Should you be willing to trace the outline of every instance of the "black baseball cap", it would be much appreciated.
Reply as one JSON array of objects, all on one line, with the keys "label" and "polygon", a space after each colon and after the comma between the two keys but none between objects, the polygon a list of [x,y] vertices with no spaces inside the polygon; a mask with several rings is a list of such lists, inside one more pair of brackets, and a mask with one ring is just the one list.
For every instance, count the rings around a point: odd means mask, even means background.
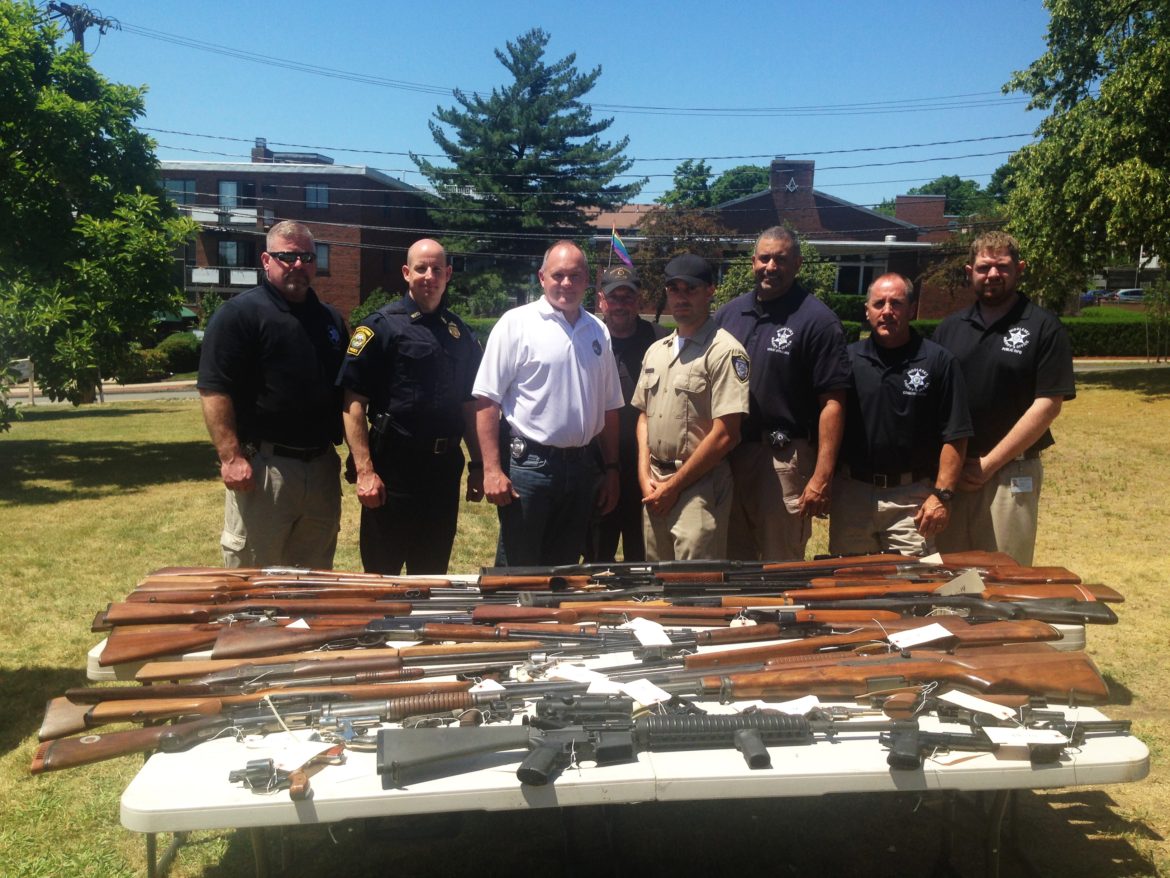
[{"label": "black baseball cap", "polygon": [[603,293],[608,295],[613,290],[625,286],[638,292],[640,285],[638,275],[635,269],[624,265],[607,268],[601,275],[601,288]]},{"label": "black baseball cap", "polygon": [[665,281],[681,280],[693,286],[709,286],[714,285],[714,272],[710,263],[702,257],[694,254],[682,254],[671,260],[665,268]]}]

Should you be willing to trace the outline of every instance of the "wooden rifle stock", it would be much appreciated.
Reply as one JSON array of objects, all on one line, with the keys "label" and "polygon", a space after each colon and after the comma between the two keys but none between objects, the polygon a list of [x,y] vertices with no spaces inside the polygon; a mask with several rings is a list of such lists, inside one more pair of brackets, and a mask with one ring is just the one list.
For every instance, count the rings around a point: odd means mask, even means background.
[{"label": "wooden rifle stock", "polygon": [[228,721],[220,716],[205,716],[179,725],[161,725],[104,734],[90,734],[75,738],[66,738],[42,743],[35,752],[30,769],[32,774],[64,769],[106,760],[119,756],[152,751],[160,748],[165,741],[171,743],[167,749],[180,750],[215,736],[226,727]]},{"label": "wooden rifle stock", "polygon": [[1062,636],[1058,630],[1047,624],[1030,620],[973,624],[958,616],[944,616],[927,619],[902,619],[875,624],[860,625],[852,630],[791,640],[742,649],[698,653],[685,658],[684,665],[687,669],[714,668],[758,661],[762,662],[785,656],[835,654],[869,644],[880,645],[884,652],[890,648],[886,637],[892,633],[917,629],[938,623],[951,634],[939,646],[959,645],[965,647],[1022,642],[1058,641]]},{"label": "wooden rifle stock", "polygon": [[282,616],[336,614],[359,614],[404,616],[411,613],[412,605],[406,602],[365,599],[297,599],[288,600],[251,600],[217,604],[150,602],[129,602],[111,603],[103,615],[107,626],[159,623],[193,623],[212,622],[227,614],[250,611],[271,611]]},{"label": "wooden rifle stock", "polygon": [[363,599],[374,600],[427,598],[432,589],[401,586],[372,587],[363,585],[347,586],[340,585],[316,586],[302,588],[249,586],[245,588],[229,589],[194,589],[136,590],[129,593],[124,600],[130,603],[185,603],[222,604],[246,601],[268,601],[330,599]]},{"label": "wooden rifle stock", "polygon": [[821,697],[853,699],[862,694],[931,682],[945,683],[978,693],[1035,695],[1069,703],[1100,703],[1108,700],[1108,688],[1091,659],[1084,653],[1036,649],[1047,644],[1029,644],[1027,649],[985,647],[953,654],[921,652],[844,658],[837,656],[817,656],[772,660],[767,671],[700,678],[704,692],[737,698],[768,698],[813,694]]},{"label": "wooden rifle stock", "polygon": [[49,701],[38,738],[43,741],[78,733],[107,724],[125,722],[142,722],[196,715],[208,716],[222,713],[229,708],[244,707],[261,707],[271,698],[277,703],[312,700],[355,700],[397,698],[448,692],[466,692],[473,683],[469,681],[420,680],[349,685],[327,685],[266,689],[253,692],[209,697],[167,698],[149,698],[106,701],[91,705],[76,705],[66,699],[57,698]]}]

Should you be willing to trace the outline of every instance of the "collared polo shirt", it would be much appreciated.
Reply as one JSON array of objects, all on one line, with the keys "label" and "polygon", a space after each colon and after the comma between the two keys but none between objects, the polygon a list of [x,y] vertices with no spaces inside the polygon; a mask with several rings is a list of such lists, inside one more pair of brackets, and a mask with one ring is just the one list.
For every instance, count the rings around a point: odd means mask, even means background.
[{"label": "collared polo shirt", "polygon": [[781,429],[796,437],[815,438],[820,409],[818,397],[825,393],[848,389],[850,372],[842,324],[834,313],[799,284],[795,284],[785,295],[765,302],[758,301],[754,290],[723,305],[714,315],[715,321],[743,345],[751,361],[750,395],[750,413],[743,426],[744,441],[758,440],[761,433]]},{"label": "collared polo shirt", "polygon": [[[950,351],[960,363],[967,388],[974,433],[968,448],[968,457],[987,454],[1006,435],[1038,396],[1056,396],[1067,400],[1076,397],[1070,342],[1066,330],[1056,317],[1021,295],[1015,306],[991,326],[985,326],[978,303],[943,320],[932,335],[934,341]],[[1055,443],[1049,430],[1028,451],[1037,452]]]},{"label": "collared polo shirt", "polygon": [[576,324],[572,324],[542,296],[536,301],[507,311],[490,333],[472,391],[474,396],[488,399],[499,405],[505,418],[516,433],[542,444],[564,448],[585,446],[603,430],[606,411],[622,409],[624,402],[607,329],[596,317],[581,308]]},{"label": "collared polo shirt", "polygon": [[202,346],[197,388],[231,396],[240,442],[268,442],[306,448],[336,444],[342,439],[341,393],[334,383],[343,358],[347,335],[342,318],[332,306],[322,303],[311,289],[302,303],[291,303],[266,281],[224,303],[211,318]]},{"label": "collared polo shirt", "polygon": [[961,371],[952,354],[913,331],[909,342],[896,350],[885,349],[874,343],[872,336],[848,346],[854,384],[847,394],[845,429],[841,457],[852,469],[886,473],[919,470],[937,471],[942,444],[973,435]]}]

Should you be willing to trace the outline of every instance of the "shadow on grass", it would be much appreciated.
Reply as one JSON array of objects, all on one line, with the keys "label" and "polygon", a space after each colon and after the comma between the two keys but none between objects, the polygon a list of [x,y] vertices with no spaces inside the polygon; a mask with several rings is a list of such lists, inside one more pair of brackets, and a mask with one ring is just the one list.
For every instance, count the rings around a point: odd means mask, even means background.
[{"label": "shadow on grass", "polygon": [[0,670],[0,689],[4,694],[4,709],[0,711],[0,752],[7,752],[20,745],[23,740],[38,730],[44,715],[45,705],[49,699],[59,696],[70,687],[87,685],[84,669],[71,668],[32,667]]},{"label": "shadow on grass", "polygon": [[[30,406],[26,403],[19,405],[23,422],[53,422],[85,418],[115,418],[164,413],[164,409],[141,407],[113,406],[109,404],[89,404],[78,407],[69,406],[67,407],[54,404],[50,407],[42,406]],[[20,399],[14,399],[15,402],[20,403]]]},{"label": "shadow on grass", "polygon": [[[815,875],[919,876],[991,874],[987,869],[986,796],[965,793],[952,801],[943,794],[877,793],[782,799],[753,799],[583,807],[523,812],[465,812],[457,822],[444,815],[347,821],[333,826],[308,826],[269,832],[267,851],[271,864],[292,863],[294,874],[409,874],[417,878],[541,873],[591,876],[729,874],[742,876]],[[1006,876],[1048,874],[1117,878],[1155,874],[1155,866],[1122,836],[1159,839],[1146,823],[1124,817],[1106,791],[1079,789],[1046,794],[1019,793],[1006,828],[1015,830],[1015,844],[1004,847],[999,874]],[[237,831],[220,862],[204,871],[205,878],[249,875],[252,851],[249,833]],[[285,846],[283,859],[276,843],[282,832]],[[951,829],[954,834],[948,856],[945,838]]]},{"label": "shadow on grass", "polygon": [[218,475],[213,449],[206,441],[196,441],[160,444],[136,442],[42,440],[0,440],[0,504],[48,504],[68,499],[97,499],[151,486],[190,480],[215,480]]},{"label": "shadow on grass", "polygon": [[1132,691],[1110,674],[1106,673],[1103,676],[1106,682],[1109,693],[1109,704],[1124,705],[1130,705],[1134,703],[1134,696]]},{"label": "shadow on grass", "polygon": [[1077,376],[1078,387],[1093,387],[1139,393],[1153,401],[1170,398],[1170,369],[1162,368],[1141,369],[1137,368],[1114,371],[1087,372]]}]

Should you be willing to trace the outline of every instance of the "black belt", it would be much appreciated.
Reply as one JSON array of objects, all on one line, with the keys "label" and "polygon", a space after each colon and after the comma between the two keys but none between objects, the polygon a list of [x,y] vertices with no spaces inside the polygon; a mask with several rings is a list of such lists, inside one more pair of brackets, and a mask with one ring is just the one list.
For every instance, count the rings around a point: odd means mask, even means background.
[{"label": "black belt", "polygon": [[856,469],[846,466],[845,468],[847,476],[852,479],[870,484],[877,488],[881,489],[904,486],[919,481],[933,478],[935,472],[930,469],[917,469],[901,472],[875,472]]},{"label": "black belt", "polygon": [[458,449],[462,436],[450,437],[409,437],[392,434],[388,437],[388,443],[396,448],[405,449],[424,454],[439,455]]},{"label": "black belt", "polygon": [[307,462],[315,459],[328,452],[333,447],[329,445],[318,447],[304,447],[288,446],[262,440],[259,444],[259,450],[266,455],[291,458]]},{"label": "black belt", "polygon": [[674,461],[669,461],[661,460],[655,457],[651,456],[651,461],[655,467],[664,472],[672,473],[677,471],[679,465]]},{"label": "black belt", "polygon": [[569,458],[581,456],[592,451],[593,446],[589,444],[583,446],[565,447],[550,446],[535,441],[516,433],[511,433],[511,442],[524,442],[524,453],[532,453],[545,458],[569,457]]}]

